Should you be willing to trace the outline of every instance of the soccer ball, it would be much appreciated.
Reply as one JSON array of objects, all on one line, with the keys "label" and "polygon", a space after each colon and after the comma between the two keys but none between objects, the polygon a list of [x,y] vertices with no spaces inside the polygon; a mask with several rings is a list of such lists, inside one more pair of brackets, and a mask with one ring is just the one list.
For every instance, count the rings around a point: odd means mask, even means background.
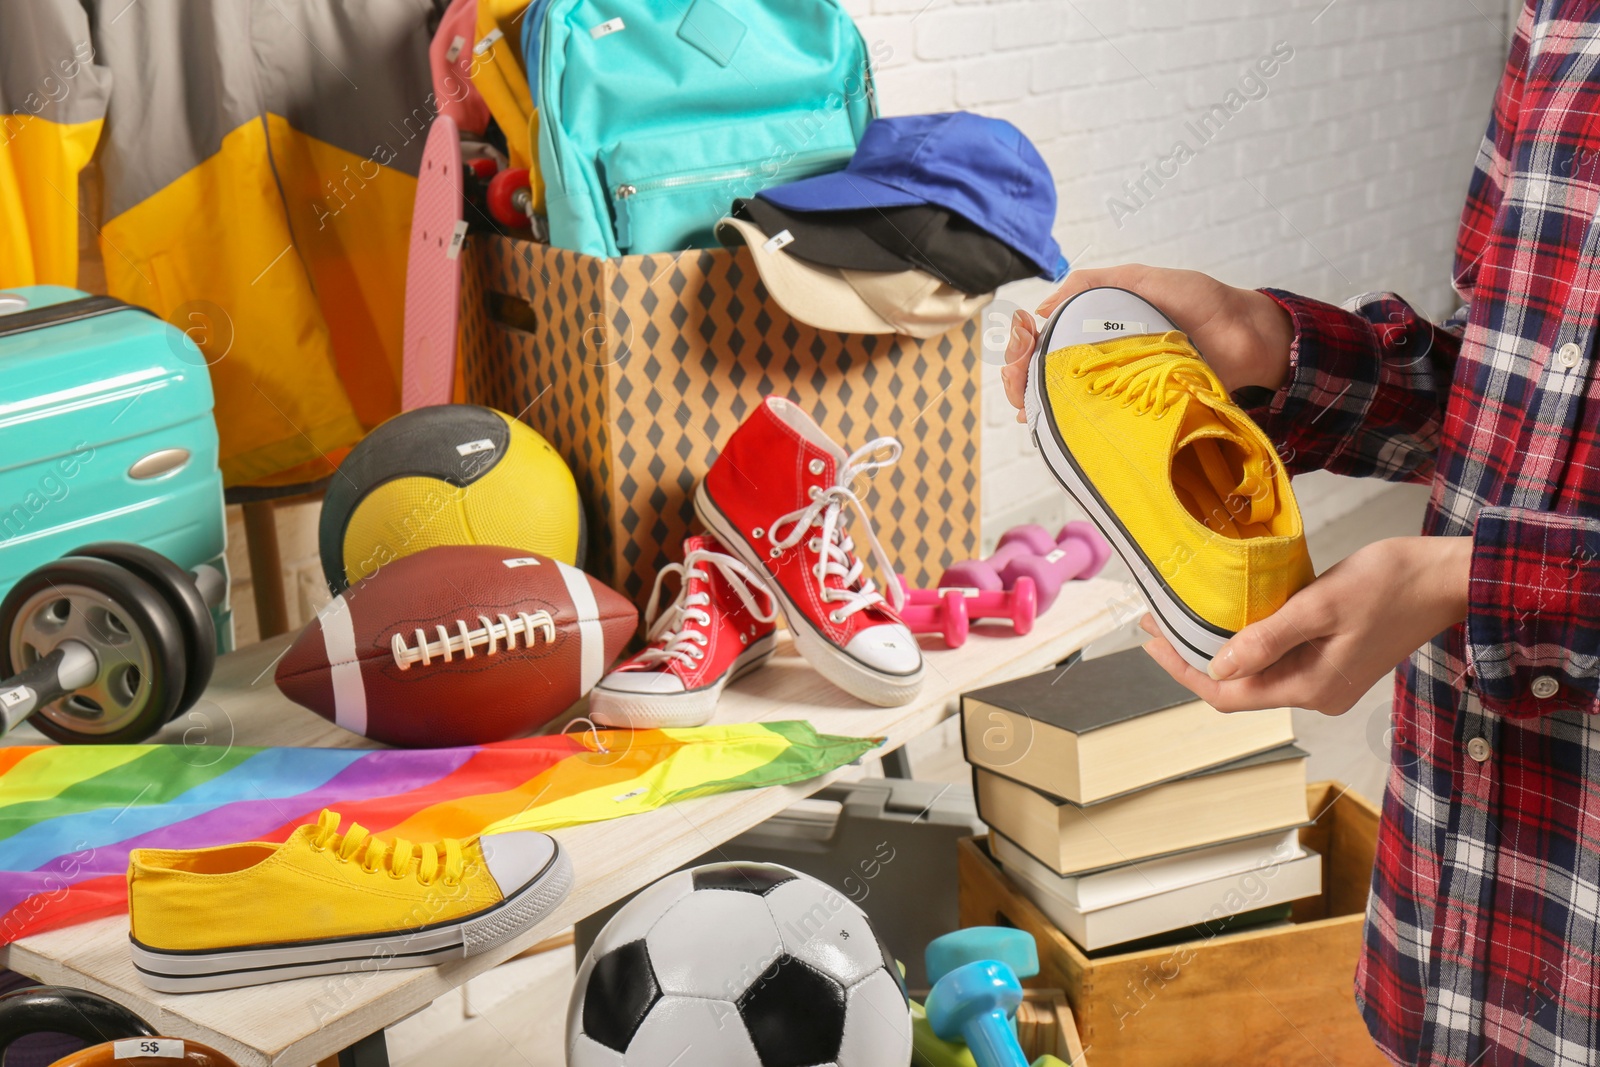
[{"label": "soccer ball", "polygon": [[907,995],[897,966],[857,906],[821,881],[776,864],[738,862],[705,865],[670,875],[639,893],[604,926],[580,967],[567,1013],[568,1067],[905,1067],[911,1056],[911,1025]]}]

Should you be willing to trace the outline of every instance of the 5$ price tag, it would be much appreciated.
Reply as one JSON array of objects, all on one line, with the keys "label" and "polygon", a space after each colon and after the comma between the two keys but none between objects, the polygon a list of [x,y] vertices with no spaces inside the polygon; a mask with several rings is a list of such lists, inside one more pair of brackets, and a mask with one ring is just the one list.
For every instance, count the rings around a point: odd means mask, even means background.
[{"label": "5$ price tag", "polygon": [[113,1043],[113,1060],[148,1058],[161,1058],[181,1060],[185,1057],[185,1045],[182,1039],[155,1037],[157,1038],[137,1038],[118,1040]]}]

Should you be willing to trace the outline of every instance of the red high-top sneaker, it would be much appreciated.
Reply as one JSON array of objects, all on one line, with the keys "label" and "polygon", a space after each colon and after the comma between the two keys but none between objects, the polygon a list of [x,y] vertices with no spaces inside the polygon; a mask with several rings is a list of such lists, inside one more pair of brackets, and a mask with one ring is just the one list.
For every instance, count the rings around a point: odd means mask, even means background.
[{"label": "red high-top sneaker", "polygon": [[917,642],[895,614],[904,596],[897,582],[889,581],[893,610],[867,578],[848,533],[846,507],[861,521],[874,557],[886,577],[894,572],[850,485],[859,474],[893,464],[901,449],[895,438],[880,437],[848,456],[800,409],[783,398],[769,397],[739,426],[695,493],[696,511],[707,528],[743,562],[769,575],[797,649],[830,680],[860,699],[887,707],[913,699],[922,680],[923,662]]},{"label": "red high-top sneaker", "polygon": [[[684,562],[666,565],[659,573],[644,617],[650,645],[603,678],[590,693],[590,718],[605,726],[641,728],[697,726],[709,720],[725,685],[767,661],[775,647],[776,604],[761,572],[753,572],[709,536],[692,536],[684,542]],[[678,595],[657,617],[663,580],[674,572],[683,578]]]}]

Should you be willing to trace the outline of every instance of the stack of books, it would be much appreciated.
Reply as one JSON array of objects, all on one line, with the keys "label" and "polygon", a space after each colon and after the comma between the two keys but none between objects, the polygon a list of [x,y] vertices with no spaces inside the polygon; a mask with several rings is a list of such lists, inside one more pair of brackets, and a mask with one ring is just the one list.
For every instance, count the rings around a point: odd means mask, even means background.
[{"label": "stack of books", "polygon": [[978,814],[990,828],[990,853],[1045,915],[1087,952],[1288,920],[1291,901],[1321,892],[1321,857],[1299,845],[1297,829],[1309,822],[1304,751],[1295,746],[1289,709],[1227,714],[1218,712],[1176,683],[1140,649],[1133,649],[965,694],[962,703],[964,750],[973,772]]}]

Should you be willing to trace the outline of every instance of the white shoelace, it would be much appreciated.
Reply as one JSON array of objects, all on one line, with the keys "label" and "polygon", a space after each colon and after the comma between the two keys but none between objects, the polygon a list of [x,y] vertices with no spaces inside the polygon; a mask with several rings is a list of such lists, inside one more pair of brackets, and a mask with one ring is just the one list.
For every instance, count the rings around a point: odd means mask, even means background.
[{"label": "white shoelace", "polygon": [[[711,615],[706,609],[710,599],[708,591],[689,592],[692,578],[708,583],[710,576],[701,564],[716,568],[753,617],[762,622],[770,623],[776,620],[777,604],[763,580],[738,559],[721,552],[699,549],[689,552],[683,562],[668,564],[659,571],[644,615],[651,646],[637,655],[635,662],[645,665],[677,661],[691,667],[704,657],[709,638],[699,627],[711,625]],[[658,618],[657,613],[664,579],[673,574],[682,575],[682,583],[678,594]],[[756,593],[765,601],[765,608],[757,606]]]},{"label": "white shoelace", "polygon": [[[807,542],[807,548],[818,556],[812,572],[820,587],[820,599],[826,603],[841,603],[828,616],[835,623],[841,623],[854,614],[885,601],[871,579],[863,579],[864,561],[856,556],[843,511],[847,505],[862,522],[875,561],[886,576],[894,570],[872,527],[862,502],[850,486],[860,474],[894,465],[903,451],[899,440],[887,436],[872,440],[851,454],[839,470],[833,487],[811,487],[811,504],[774,520],[768,534],[775,552],[782,552],[798,544],[814,526],[821,530]],[[889,582],[890,599],[897,612],[903,605],[903,592],[897,582]],[[827,577],[842,578],[842,589],[826,585]],[[789,534],[780,537],[780,528],[792,523]],[[882,458],[873,458],[880,452],[886,453]]]}]

